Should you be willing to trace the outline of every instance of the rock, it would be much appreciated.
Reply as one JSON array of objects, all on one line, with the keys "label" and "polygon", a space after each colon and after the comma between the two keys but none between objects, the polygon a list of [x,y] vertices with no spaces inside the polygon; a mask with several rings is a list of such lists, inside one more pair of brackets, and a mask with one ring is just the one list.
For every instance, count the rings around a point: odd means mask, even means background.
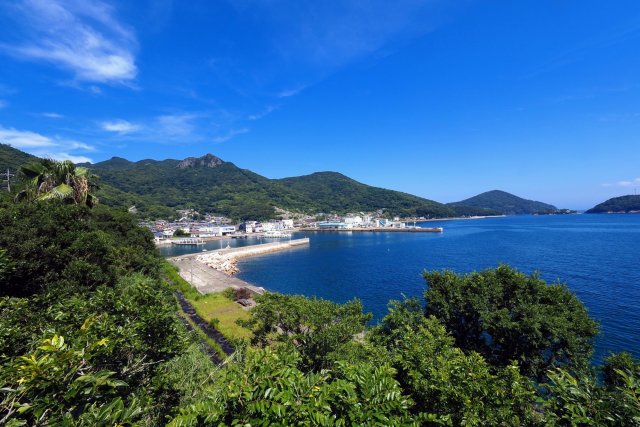
[{"label": "rock", "polygon": [[213,168],[218,166],[224,163],[224,161],[217,157],[209,153],[199,158],[191,157],[186,158],[178,163],[177,167],[182,169],[186,168],[201,167]]}]

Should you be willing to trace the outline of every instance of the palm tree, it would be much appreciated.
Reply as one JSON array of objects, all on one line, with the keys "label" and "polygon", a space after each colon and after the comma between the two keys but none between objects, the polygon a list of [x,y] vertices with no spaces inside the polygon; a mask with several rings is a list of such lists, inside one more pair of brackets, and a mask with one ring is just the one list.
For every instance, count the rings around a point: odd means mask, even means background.
[{"label": "palm tree", "polygon": [[79,204],[85,204],[90,207],[98,203],[98,198],[90,192],[97,187],[94,181],[96,177],[89,172],[87,168],[77,167],[72,161],[57,161],[49,158],[23,165],[20,169],[20,176],[25,188],[19,193],[18,197],[36,201],[57,199]]}]

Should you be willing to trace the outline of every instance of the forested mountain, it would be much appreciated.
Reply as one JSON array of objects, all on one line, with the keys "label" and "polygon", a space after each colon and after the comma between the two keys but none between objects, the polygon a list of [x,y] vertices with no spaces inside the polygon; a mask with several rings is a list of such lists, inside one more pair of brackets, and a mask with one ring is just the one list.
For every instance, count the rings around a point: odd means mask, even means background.
[{"label": "forested mountain", "polygon": [[11,173],[16,173],[16,172],[20,166],[26,163],[37,159],[37,157],[14,148],[9,145],[0,143],[0,172],[6,172],[7,169],[10,169]]},{"label": "forested mountain", "polygon": [[640,195],[627,195],[625,196],[617,197],[606,200],[608,201],[603,202],[588,210],[584,213],[617,213],[640,212]]},{"label": "forested mountain", "polygon": [[[401,192],[366,185],[336,172],[320,172],[303,176],[280,179],[270,179],[222,160],[210,153],[199,158],[191,157],[181,160],[168,159],[160,161],[148,159],[134,162],[118,157],[94,164],[81,164],[99,177],[99,198],[103,204],[126,208],[133,206],[145,217],[169,217],[178,209],[194,209],[200,212],[217,213],[237,219],[266,219],[274,217],[276,207],[291,211],[312,214],[321,212],[328,213],[369,212],[383,209],[386,216],[439,218],[444,217],[483,215],[495,215],[503,212],[479,206],[458,204],[449,206],[427,199]],[[0,145],[0,168],[17,170],[19,166],[37,158],[6,145]]]},{"label": "forested mountain", "polygon": [[441,217],[454,216],[455,212],[450,208],[440,203],[401,192],[365,185],[337,172],[319,172],[308,175],[281,179],[277,181],[283,185],[300,193],[315,202],[321,212],[343,212],[372,211],[382,208],[388,209],[392,214],[406,217],[410,216]]},{"label": "forested mountain", "polygon": [[202,212],[216,212],[238,219],[264,219],[274,216],[274,207],[305,213],[330,212],[342,213],[358,211],[374,211],[383,208],[388,215],[442,217],[455,216],[454,210],[442,204],[405,193],[368,186],[335,172],[325,172],[299,177],[276,180],[267,178],[208,154],[204,157],[162,161],[150,160],[130,162],[120,158],[114,158],[100,163],[84,165],[100,176],[101,181],[127,193],[144,196],[153,201],[172,208],[192,208]]},{"label": "forested mountain", "polygon": [[498,190],[492,190],[461,201],[447,204],[450,206],[466,206],[490,209],[497,211],[504,214],[523,214],[546,213],[551,213],[558,210],[555,206],[537,201],[524,199],[506,192]]}]

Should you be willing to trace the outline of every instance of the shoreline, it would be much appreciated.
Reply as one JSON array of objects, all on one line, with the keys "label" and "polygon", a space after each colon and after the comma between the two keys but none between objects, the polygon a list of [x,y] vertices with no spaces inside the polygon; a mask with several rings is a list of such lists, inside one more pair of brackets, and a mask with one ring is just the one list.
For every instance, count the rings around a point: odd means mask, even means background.
[{"label": "shoreline", "polygon": [[276,242],[204,252],[199,252],[167,258],[169,262],[178,267],[180,276],[189,283],[201,294],[220,292],[228,288],[240,289],[245,288],[256,294],[261,294],[266,291],[263,287],[257,286],[233,276],[239,271],[236,265],[239,259],[268,254],[299,247],[309,244],[309,237],[285,242]]}]

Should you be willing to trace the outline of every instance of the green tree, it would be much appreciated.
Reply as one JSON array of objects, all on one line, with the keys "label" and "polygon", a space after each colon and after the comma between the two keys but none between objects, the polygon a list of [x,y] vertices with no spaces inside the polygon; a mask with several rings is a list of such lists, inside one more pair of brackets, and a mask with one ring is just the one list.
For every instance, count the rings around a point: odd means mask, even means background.
[{"label": "green tree", "polygon": [[414,412],[428,414],[447,425],[464,426],[506,426],[533,425],[542,422],[533,409],[535,392],[530,380],[520,374],[517,365],[512,364],[495,372],[477,352],[466,354],[454,345],[454,340],[441,323],[433,317],[424,318],[422,306],[416,298],[401,302],[391,302],[389,313],[371,333],[370,338],[376,345],[387,350],[390,363],[397,371],[397,378],[403,390],[415,403]]},{"label": "green tree", "polygon": [[620,385],[611,387],[600,385],[592,376],[586,375],[575,376],[562,369],[554,369],[549,374],[549,382],[545,386],[546,390],[543,402],[546,425],[553,426],[594,426],[629,427],[640,426],[640,381],[638,377],[623,371],[618,371],[617,376],[620,381]]},{"label": "green tree", "polygon": [[252,310],[252,318],[245,323],[254,333],[253,343],[262,347],[274,342],[282,343],[295,347],[301,354],[301,365],[304,369],[317,370],[330,367],[334,361],[344,358],[346,354],[357,350],[358,342],[353,339],[356,335],[364,332],[366,324],[371,318],[371,314],[363,314],[361,301],[355,300],[341,305],[323,299],[309,298],[271,293],[268,293],[257,298],[258,305]]},{"label": "green tree", "polygon": [[57,199],[90,206],[97,204],[98,199],[91,191],[96,188],[95,178],[86,168],[78,167],[71,161],[58,161],[49,159],[28,163],[20,167],[20,176],[24,187],[18,197],[34,200],[46,200]]},{"label": "green tree", "polygon": [[497,367],[505,367],[516,361],[525,375],[542,380],[548,370],[554,367],[566,366],[572,369],[580,369],[588,366],[592,352],[593,340],[598,331],[596,323],[589,317],[586,309],[576,296],[561,284],[548,285],[535,274],[528,276],[506,265],[497,268],[460,276],[450,271],[424,273],[428,288],[425,294],[426,302],[425,315],[438,318],[453,336],[457,346],[467,351],[476,351],[485,357],[488,362]]},{"label": "green tree", "polygon": [[606,358],[602,367],[603,379],[605,385],[615,387],[625,385],[625,378],[620,372],[624,373],[628,376],[634,376],[640,379],[640,362],[629,353],[627,352],[622,352],[613,354]]},{"label": "green tree", "polygon": [[402,393],[394,377],[394,370],[386,364],[376,366],[368,363],[352,364],[336,363],[332,368],[306,374],[297,368],[300,363],[297,351],[277,352],[268,348],[248,351],[242,358],[229,365],[220,375],[216,384],[205,391],[206,398],[182,409],[179,416],[171,421],[170,426],[239,426],[268,425],[291,426],[418,426],[421,421],[428,421],[427,417],[420,415],[410,416],[408,409],[411,403]]}]

